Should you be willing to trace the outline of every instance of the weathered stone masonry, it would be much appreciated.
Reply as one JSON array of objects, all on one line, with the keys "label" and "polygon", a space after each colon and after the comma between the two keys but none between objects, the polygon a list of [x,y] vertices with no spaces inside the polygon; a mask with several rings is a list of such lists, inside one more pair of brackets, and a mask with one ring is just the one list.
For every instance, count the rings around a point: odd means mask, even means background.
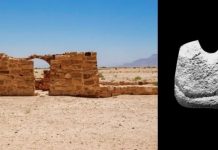
[{"label": "weathered stone masonry", "polygon": [[4,54],[0,54],[0,95],[4,96],[15,95],[21,95],[29,96],[34,95],[35,86],[34,85],[33,65],[33,63],[34,62],[23,59],[18,59],[10,57]]},{"label": "weathered stone masonry", "polygon": [[72,53],[61,55],[56,55],[54,60],[51,60],[50,83],[49,94],[52,95],[64,95],[83,96],[95,97],[98,95],[99,89],[99,82],[97,66],[97,62],[96,53],[92,52],[87,52],[85,53]]},{"label": "weathered stone masonry", "polygon": [[43,56],[37,55],[33,55],[27,58],[16,58],[8,57],[7,55],[3,54],[0,55],[0,95],[21,95],[19,96],[28,95],[34,95],[35,85],[34,75],[33,70],[33,61],[30,59],[38,58],[42,59],[46,61],[50,64],[50,72],[49,91],[49,95],[68,95],[77,96],[98,97],[99,89],[99,81],[97,67],[97,60],[95,52],[82,52],[80,53],[74,52],[68,53],[53,55],[47,55]]}]

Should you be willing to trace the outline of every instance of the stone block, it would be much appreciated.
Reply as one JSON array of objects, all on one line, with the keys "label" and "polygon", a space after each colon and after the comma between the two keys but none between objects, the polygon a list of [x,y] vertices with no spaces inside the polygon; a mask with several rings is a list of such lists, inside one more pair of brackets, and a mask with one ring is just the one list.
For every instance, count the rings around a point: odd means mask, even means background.
[{"label": "stone block", "polygon": [[84,84],[87,85],[93,85],[95,83],[94,80],[84,80]]},{"label": "stone block", "polygon": [[9,70],[0,70],[0,74],[9,74]]},{"label": "stone block", "polygon": [[77,73],[78,72],[73,72],[72,74],[71,72],[71,77],[74,79],[78,79],[79,77],[79,79],[83,77],[83,74],[79,72]]}]

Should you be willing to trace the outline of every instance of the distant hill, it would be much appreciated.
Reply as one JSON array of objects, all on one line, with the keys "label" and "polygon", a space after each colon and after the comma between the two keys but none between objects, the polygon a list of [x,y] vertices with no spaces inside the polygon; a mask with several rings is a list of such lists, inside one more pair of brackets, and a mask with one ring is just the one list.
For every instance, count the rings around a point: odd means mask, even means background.
[{"label": "distant hill", "polygon": [[132,62],[128,63],[126,63],[120,66],[121,67],[144,67],[153,66],[157,67],[157,54],[154,54],[149,57],[147,58],[138,59]]}]

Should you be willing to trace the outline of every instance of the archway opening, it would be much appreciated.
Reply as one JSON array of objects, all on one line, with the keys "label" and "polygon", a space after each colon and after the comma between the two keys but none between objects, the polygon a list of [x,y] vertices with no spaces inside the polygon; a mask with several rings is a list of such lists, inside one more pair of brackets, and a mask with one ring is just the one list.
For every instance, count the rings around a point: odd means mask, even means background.
[{"label": "archway opening", "polygon": [[50,66],[46,61],[42,59],[35,58],[31,60],[34,62],[34,70],[35,86],[35,94],[38,95],[48,95],[49,90],[50,78]]}]

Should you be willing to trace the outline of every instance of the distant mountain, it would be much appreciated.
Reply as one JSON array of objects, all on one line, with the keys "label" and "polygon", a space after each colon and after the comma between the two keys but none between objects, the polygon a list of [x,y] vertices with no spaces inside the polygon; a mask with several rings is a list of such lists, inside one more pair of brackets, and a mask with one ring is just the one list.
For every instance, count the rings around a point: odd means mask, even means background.
[{"label": "distant mountain", "polygon": [[151,57],[139,59],[129,63],[124,63],[126,64],[121,65],[121,67],[144,67],[153,66],[157,67],[157,54],[152,54],[154,55],[149,56]]}]

